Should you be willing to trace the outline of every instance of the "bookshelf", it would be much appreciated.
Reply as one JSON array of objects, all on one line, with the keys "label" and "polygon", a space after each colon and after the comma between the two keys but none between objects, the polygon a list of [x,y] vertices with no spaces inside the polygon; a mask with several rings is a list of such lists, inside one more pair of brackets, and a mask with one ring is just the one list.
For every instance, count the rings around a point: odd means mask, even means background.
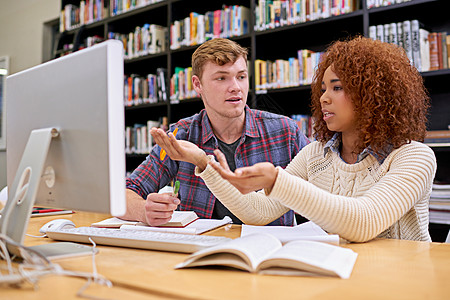
[{"label": "bookshelf", "polygon": [[[187,17],[193,12],[204,14],[209,11],[222,9],[224,5],[230,6],[239,5],[247,7],[250,11],[248,32],[239,36],[229,37],[242,45],[250,48],[249,63],[250,79],[249,106],[290,116],[294,114],[309,115],[310,88],[308,84],[278,88],[270,88],[256,89],[257,83],[255,73],[255,61],[259,59],[273,61],[297,56],[298,50],[307,49],[317,52],[323,51],[334,40],[360,34],[369,36],[369,26],[417,19],[424,28],[431,32],[450,32],[450,19],[448,15],[450,1],[442,0],[412,0],[386,6],[369,8],[371,0],[356,0],[357,9],[348,13],[262,30],[254,26],[261,18],[256,12],[261,0],[211,0],[207,1],[197,0],[165,0],[132,9],[116,15],[111,15],[110,5],[121,1],[102,0],[104,11],[104,17],[91,23],[69,29],[55,35],[53,57],[76,50],[88,36],[108,37],[109,32],[127,34],[135,30],[136,26],[142,26],[146,23],[159,25],[168,28],[168,37],[172,24]],[[176,67],[186,68],[190,66],[190,57],[198,45],[186,46],[171,50],[169,39],[166,39],[166,49],[160,53],[143,55],[125,60],[125,73],[143,75],[156,73],[157,68],[167,69],[166,80],[169,84]],[[185,100],[150,103],[125,107],[126,125],[131,126],[136,123],[144,123],[149,119],[156,120],[162,116],[167,116],[168,122],[174,122],[181,118],[192,115],[203,108],[202,100],[195,98]],[[421,73],[432,100],[432,107],[429,117],[429,130],[448,130],[450,123],[450,68]],[[448,158],[450,146],[434,147],[438,162],[437,180],[450,183],[450,162]],[[127,159],[127,169],[132,170],[145,158],[146,154],[128,154]],[[81,0],[61,0],[61,7],[71,4],[79,6]],[[73,48],[64,50],[64,44],[72,44]],[[166,91],[168,100],[171,95]],[[130,2],[141,3],[137,0]]]}]

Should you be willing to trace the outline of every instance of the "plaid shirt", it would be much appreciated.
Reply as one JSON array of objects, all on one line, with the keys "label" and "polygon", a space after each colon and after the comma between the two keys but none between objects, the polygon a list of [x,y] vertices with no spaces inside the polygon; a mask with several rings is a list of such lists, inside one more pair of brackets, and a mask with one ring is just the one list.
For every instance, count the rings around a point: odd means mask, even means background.
[{"label": "plaid shirt", "polygon": [[[245,128],[236,150],[235,157],[236,168],[253,165],[259,162],[270,162],[277,166],[285,167],[303,147],[309,143],[308,139],[302,134],[294,121],[286,117],[262,111],[253,110],[246,106]],[[194,210],[201,218],[211,218],[216,198],[209,190],[202,179],[194,174],[195,166],[190,163],[171,160],[167,154],[163,161],[160,160],[159,155],[161,148],[156,144],[147,158],[127,179],[126,184],[127,188],[133,190],[146,200],[148,194],[156,192],[174,180],[180,180],[179,198],[181,201],[178,210]],[[201,112],[190,117],[181,120],[171,126],[170,131],[178,127],[177,139],[187,140],[195,144],[205,151],[207,155],[213,155],[213,150],[218,148],[218,142],[213,133],[206,111],[202,110]],[[294,213],[290,211],[268,225],[284,225],[293,226]]]}]

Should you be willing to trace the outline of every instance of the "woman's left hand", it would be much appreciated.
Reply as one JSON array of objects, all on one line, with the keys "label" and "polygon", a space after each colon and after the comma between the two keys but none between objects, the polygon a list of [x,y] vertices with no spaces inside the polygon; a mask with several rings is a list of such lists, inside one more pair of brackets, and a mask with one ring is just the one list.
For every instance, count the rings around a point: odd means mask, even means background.
[{"label": "woman's left hand", "polygon": [[223,153],[216,149],[214,153],[218,159],[218,163],[208,162],[220,175],[238,189],[242,194],[246,194],[255,191],[263,189],[263,188],[269,191],[271,190],[278,174],[278,171],[273,164],[266,162],[258,163],[249,167],[237,168],[234,173],[230,170]]}]

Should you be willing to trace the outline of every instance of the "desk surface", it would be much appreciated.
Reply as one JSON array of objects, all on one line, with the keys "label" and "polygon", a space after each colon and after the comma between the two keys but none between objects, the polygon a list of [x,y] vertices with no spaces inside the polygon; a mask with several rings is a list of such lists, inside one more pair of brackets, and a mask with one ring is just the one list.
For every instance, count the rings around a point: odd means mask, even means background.
[{"label": "desk surface", "polygon": [[[97,272],[113,282],[114,288],[90,287],[85,293],[109,299],[272,299],[292,297],[296,299],[450,299],[450,291],[448,285],[450,274],[450,244],[378,239],[367,243],[341,245],[352,249],[359,254],[350,279],[342,279],[322,277],[291,277],[260,275],[239,271],[215,269],[188,269],[176,270],[172,267],[184,260],[187,255],[174,253],[103,246],[98,246],[100,251],[96,256]],[[78,299],[75,294],[84,283],[83,279],[55,276],[50,276],[41,280],[37,292],[29,288],[16,289],[0,286],[0,295],[6,299]],[[107,218],[106,214],[76,213],[71,215],[31,218],[28,233],[36,235],[41,226],[52,219],[63,218],[70,219],[78,226],[88,226],[92,223]],[[54,261],[67,270],[92,272],[92,261],[90,256]],[[228,236],[234,238],[240,236],[240,227],[235,225],[214,230],[211,234]],[[52,240],[26,237],[25,242],[27,246],[53,242]]]}]

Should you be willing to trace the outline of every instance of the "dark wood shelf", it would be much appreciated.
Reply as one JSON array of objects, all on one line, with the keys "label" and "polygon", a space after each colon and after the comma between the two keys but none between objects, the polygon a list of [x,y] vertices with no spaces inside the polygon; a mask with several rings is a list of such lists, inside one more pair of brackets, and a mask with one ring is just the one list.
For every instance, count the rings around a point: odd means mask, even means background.
[{"label": "dark wood shelf", "polygon": [[[67,45],[82,31],[86,34],[102,34],[106,37],[109,31],[127,33],[137,26],[142,26],[145,22],[162,25],[170,29],[172,22],[188,16],[189,12],[195,11],[202,14],[209,10],[220,9],[224,5],[242,5],[248,7],[252,13],[248,34],[229,38],[249,48],[249,63],[250,87],[255,87],[254,70],[253,62],[257,59],[269,60],[284,59],[295,56],[298,50],[303,49],[322,51],[334,40],[360,34],[368,35],[370,25],[376,25],[413,19],[417,19],[433,31],[450,31],[450,22],[448,16],[449,1],[441,0],[415,0],[382,7],[368,9],[364,0],[359,0],[359,9],[351,13],[258,31],[254,29],[254,13],[258,0],[246,0],[242,1],[230,0],[221,1],[217,0],[206,1],[202,0],[167,0],[124,12],[83,26],[83,30],[76,28],[55,35],[56,40],[62,39]],[[249,107],[267,109],[287,114],[304,114],[309,112],[311,85],[259,90],[250,89],[248,97]],[[176,49],[170,49],[170,42],[167,40],[166,51],[124,60],[126,74],[136,73],[141,75],[151,73],[158,67],[168,68],[167,81],[172,77],[175,67],[187,67],[191,65],[191,55],[199,45],[187,46]],[[425,84],[430,94],[432,106],[430,117],[430,129],[444,129],[450,124],[450,84],[450,69],[422,72]],[[170,123],[189,116],[204,107],[200,98],[180,100],[178,103],[164,102],[125,107],[126,124],[141,123],[146,119],[156,119],[167,115]],[[438,158],[440,174],[450,174],[450,162],[445,158],[450,147],[432,147]],[[140,160],[146,155],[127,155],[127,159]],[[56,53],[63,53],[69,50],[54,49]]]}]

